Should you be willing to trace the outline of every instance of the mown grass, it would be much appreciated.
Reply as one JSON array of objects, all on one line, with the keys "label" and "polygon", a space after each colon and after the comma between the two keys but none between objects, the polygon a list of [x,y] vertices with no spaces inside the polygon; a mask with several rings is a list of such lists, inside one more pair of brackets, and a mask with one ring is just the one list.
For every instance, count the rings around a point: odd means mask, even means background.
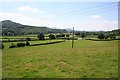
[{"label": "mown grass", "polygon": [[[79,41],[75,41],[74,48],[71,48],[71,41],[67,41],[62,43],[47,45],[20,48],[10,49],[5,48],[3,51],[3,66],[2,64],[3,70],[3,75],[2,73],[3,78],[117,78],[118,76],[118,41],[92,41],[83,40]],[[6,42],[5,45],[8,45]]]}]

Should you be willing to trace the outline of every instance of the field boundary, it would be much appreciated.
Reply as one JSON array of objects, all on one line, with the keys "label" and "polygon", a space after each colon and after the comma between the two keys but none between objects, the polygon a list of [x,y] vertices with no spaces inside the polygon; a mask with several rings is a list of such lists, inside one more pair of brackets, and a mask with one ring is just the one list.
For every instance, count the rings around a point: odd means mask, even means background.
[{"label": "field boundary", "polygon": [[45,45],[52,44],[65,42],[65,39],[64,41],[60,41],[52,42],[45,43],[37,44],[33,44],[29,46],[34,46]]}]

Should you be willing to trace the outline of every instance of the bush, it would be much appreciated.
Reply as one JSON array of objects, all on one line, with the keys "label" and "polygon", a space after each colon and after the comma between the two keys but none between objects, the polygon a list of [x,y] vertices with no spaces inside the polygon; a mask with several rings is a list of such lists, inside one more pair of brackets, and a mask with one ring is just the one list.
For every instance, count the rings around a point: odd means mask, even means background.
[{"label": "bush", "polygon": [[65,34],[67,35],[65,36],[69,38],[70,35],[69,34]]},{"label": "bush", "polygon": [[105,40],[109,38],[109,35],[105,35],[104,39],[105,37]]},{"label": "bush", "polygon": [[103,34],[99,34],[98,36],[98,40],[99,38],[100,40],[105,38],[105,35]]},{"label": "bush", "polygon": [[66,37],[68,38],[69,41],[69,36],[71,35],[67,34],[66,33]]},{"label": "bush", "polygon": [[27,36],[26,41],[30,41],[32,39],[28,37]]},{"label": "bush", "polygon": [[55,39],[55,35],[51,34],[49,36],[50,39]]},{"label": "bush", "polygon": [[25,43],[17,43],[17,47],[24,47],[25,45]]},{"label": "bush", "polygon": [[115,40],[116,38],[116,36],[110,36],[111,41],[112,40]]},{"label": "bush", "polygon": [[79,37],[80,36],[80,32],[75,33],[76,36]]},{"label": "bush", "polygon": [[57,38],[60,38],[60,35],[56,35]]},{"label": "bush", "polygon": [[80,37],[81,36],[83,38],[87,37],[86,36],[86,34],[85,33],[81,33]]},{"label": "bush", "polygon": [[60,34],[60,37],[65,37],[65,34]]},{"label": "bush", "polygon": [[14,48],[17,47],[13,44],[12,43],[9,47],[10,50],[10,48]]},{"label": "bush", "polygon": [[43,34],[39,34],[38,36],[39,40],[44,40],[44,35]]},{"label": "bush", "polygon": [[26,46],[30,46],[30,44],[27,40],[26,45]]}]

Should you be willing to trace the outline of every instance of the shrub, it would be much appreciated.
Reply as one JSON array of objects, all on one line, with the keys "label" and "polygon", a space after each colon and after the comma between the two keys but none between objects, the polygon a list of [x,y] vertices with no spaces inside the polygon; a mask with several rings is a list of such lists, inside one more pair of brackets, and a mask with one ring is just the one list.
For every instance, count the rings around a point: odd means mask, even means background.
[{"label": "shrub", "polygon": [[49,36],[50,39],[55,39],[55,35],[51,34]]},{"label": "shrub", "polygon": [[103,34],[99,34],[98,36],[98,40],[99,38],[100,40],[105,38],[105,35]]},{"label": "shrub", "polygon": [[85,36],[85,33],[81,33],[80,37],[81,36],[83,38],[85,38],[86,34]]},{"label": "shrub", "polygon": [[65,34],[60,34],[60,37],[65,37]]},{"label": "shrub", "polygon": [[79,37],[80,36],[80,32],[75,33],[76,36]]},{"label": "shrub", "polygon": [[110,36],[111,41],[112,40],[115,40],[116,38],[116,36]]},{"label": "shrub", "polygon": [[25,45],[25,43],[17,43],[17,47],[24,47]]},{"label": "shrub", "polygon": [[44,35],[43,34],[39,34],[38,36],[39,40],[44,40]]},{"label": "shrub", "polygon": [[30,41],[32,39],[28,37],[27,36],[26,41]]},{"label": "shrub", "polygon": [[69,38],[69,34],[65,34],[67,35],[65,36]]},{"label": "shrub", "polygon": [[67,34],[66,33],[66,38],[67,36],[69,41],[69,36],[71,35]]},{"label": "shrub", "polygon": [[60,35],[56,35],[57,38],[60,38]]},{"label": "shrub", "polygon": [[109,35],[105,35],[104,39],[105,37],[105,40],[109,38]]},{"label": "shrub", "polygon": [[17,47],[13,44],[12,43],[9,47],[10,50],[10,48],[14,48]]},{"label": "shrub", "polygon": [[27,40],[26,45],[26,46],[30,46],[30,44]]}]

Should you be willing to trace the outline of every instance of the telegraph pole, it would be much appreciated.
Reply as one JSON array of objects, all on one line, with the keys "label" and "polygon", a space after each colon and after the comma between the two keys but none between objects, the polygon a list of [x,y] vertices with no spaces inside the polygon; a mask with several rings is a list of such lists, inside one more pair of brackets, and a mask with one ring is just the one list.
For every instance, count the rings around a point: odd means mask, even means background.
[{"label": "telegraph pole", "polygon": [[72,49],[74,46],[74,26],[73,28],[72,39]]}]

